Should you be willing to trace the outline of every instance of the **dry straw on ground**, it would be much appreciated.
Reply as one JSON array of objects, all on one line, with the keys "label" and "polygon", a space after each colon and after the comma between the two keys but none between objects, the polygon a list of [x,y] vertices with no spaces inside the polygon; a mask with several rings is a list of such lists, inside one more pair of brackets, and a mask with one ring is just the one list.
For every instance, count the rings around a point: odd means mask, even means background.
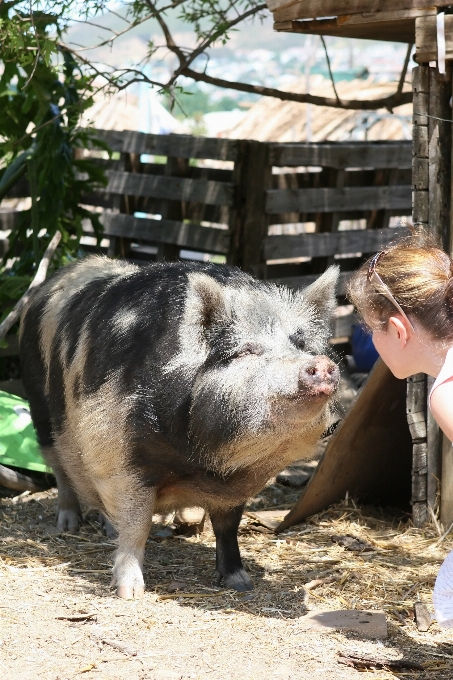
[{"label": "dry straw on ground", "polygon": [[[285,509],[293,503],[298,492],[271,483],[250,505],[251,514],[243,518],[239,537],[242,555],[255,584],[254,593],[240,594],[214,586],[215,544],[210,526],[201,536],[163,538],[156,535],[163,527],[155,527],[148,542],[145,564],[147,592],[142,602],[125,602],[115,597],[109,587],[111,559],[115,544],[100,533],[95,513],[87,512],[82,530],[77,536],[56,534],[53,522],[55,491],[0,501],[0,564],[3,598],[0,607],[0,660],[7,677],[16,679],[117,678],[247,678],[322,678],[340,680],[358,677],[361,671],[343,664],[340,655],[394,660],[403,658],[422,665],[423,670],[389,668],[385,663],[364,667],[373,679],[406,678],[452,679],[453,675],[453,646],[450,633],[441,631],[435,622],[425,633],[419,632],[413,620],[413,604],[420,599],[431,609],[431,592],[439,565],[453,545],[450,535],[441,542],[434,526],[416,530],[402,512],[392,513],[369,507],[356,507],[351,500],[338,504],[278,537],[258,522],[253,511]],[[301,623],[306,612],[318,609],[361,609],[386,611],[390,635],[386,641],[367,640],[354,633],[302,631]]]}]

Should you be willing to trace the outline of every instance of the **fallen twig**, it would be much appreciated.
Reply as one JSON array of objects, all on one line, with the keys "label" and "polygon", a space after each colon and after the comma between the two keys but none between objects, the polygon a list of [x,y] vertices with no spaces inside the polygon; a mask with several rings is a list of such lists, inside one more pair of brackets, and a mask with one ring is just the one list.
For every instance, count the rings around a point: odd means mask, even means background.
[{"label": "fallen twig", "polygon": [[311,590],[318,587],[319,586],[339,580],[340,576],[330,576],[328,577],[315,579],[307,583],[303,586],[305,590]]},{"label": "fallen twig", "polygon": [[374,668],[377,669],[391,669],[398,670],[403,669],[424,670],[423,666],[417,662],[407,659],[401,659],[397,660],[391,659],[385,659],[368,656],[357,655],[353,654],[344,654],[341,652],[337,652],[340,659],[339,663],[358,669]]},{"label": "fallen twig", "polygon": [[65,620],[73,622],[79,622],[83,621],[92,620],[96,618],[97,614],[94,612],[95,613],[90,613],[82,614],[82,613],[74,615],[61,616],[57,616],[56,619],[59,620]]},{"label": "fallen twig", "polygon": [[118,650],[129,656],[137,656],[138,651],[121,642],[113,640],[106,638],[100,637],[97,638],[100,642]]},{"label": "fallen twig", "polygon": [[2,465],[0,465],[0,485],[13,490],[20,491],[36,492],[42,490],[42,487],[38,486],[32,478]]},{"label": "fallen twig", "polygon": [[205,593],[191,593],[179,592],[159,595],[159,599],[161,600],[183,598],[197,598],[212,597],[222,595],[227,591],[219,591],[221,592]]},{"label": "fallen twig", "polygon": [[442,535],[434,545],[436,547],[442,543],[445,538],[446,538],[453,528],[453,522],[449,527]]}]

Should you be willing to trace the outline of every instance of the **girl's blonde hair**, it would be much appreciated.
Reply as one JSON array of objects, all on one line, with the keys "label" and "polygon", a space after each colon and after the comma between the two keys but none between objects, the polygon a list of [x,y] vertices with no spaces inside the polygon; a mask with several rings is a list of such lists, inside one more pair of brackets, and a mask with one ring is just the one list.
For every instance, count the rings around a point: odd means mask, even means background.
[{"label": "girl's blonde hair", "polygon": [[[376,266],[376,271],[406,314],[419,321],[426,330],[436,339],[449,339],[453,337],[453,264],[451,259],[439,246],[435,239],[422,228],[415,227],[412,234],[386,247]],[[398,313],[394,305],[384,296],[376,292],[367,278],[371,258],[352,275],[348,286],[347,295],[361,316],[373,330],[385,327],[390,317]]]}]

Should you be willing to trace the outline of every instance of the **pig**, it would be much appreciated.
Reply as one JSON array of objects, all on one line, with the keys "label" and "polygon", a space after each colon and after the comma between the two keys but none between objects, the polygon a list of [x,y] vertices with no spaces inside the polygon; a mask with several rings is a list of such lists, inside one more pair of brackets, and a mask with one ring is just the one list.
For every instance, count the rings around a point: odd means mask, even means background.
[{"label": "pig", "polygon": [[333,266],[301,293],[261,281],[231,266],[191,262],[159,263],[143,266],[92,255],[59,270],[34,291],[22,314],[20,336],[21,372],[36,432],[44,457],[53,470],[58,484],[57,529],[74,533],[79,528],[80,499],[103,513],[119,535],[112,582],[121,598],[140,598],[144,592],[142,565],[153,514],[198,506],[208,511],[216,539],[216,581],[240,592],[254,588],[241,562],[237,533],[246,500],[263,488],[267,480],[295,459],[311,456],[319,438],[328,425],[332,401],[339,377],[338,366],[326,355],[333,311],[338,268]]}]

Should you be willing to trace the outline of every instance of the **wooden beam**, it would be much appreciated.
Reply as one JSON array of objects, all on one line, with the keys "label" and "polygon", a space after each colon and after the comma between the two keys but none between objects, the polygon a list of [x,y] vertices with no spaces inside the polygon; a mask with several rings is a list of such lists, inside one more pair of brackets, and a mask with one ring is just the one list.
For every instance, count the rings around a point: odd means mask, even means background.
[{"label": "wooden beam", "polygon": [[315,18],[360,15],[372,18],[386,12],[398,12],[421,10],[436,11],[434,5],[438,7],[447,6],[452,3],[448,0],[422,0],[295,0],[267,0],[268,7],[274,14],[274,20],[278,22],[300,19],[311,19]]},{"label": "wooden beam", "polygon": [[362,14],[339,16],[330,19],[298,20],[276,21],[273,28],[277,31],[319,35],[325,35],[363,39],[369,39],[410,43],[415,42],[415,27],[416,17],[425,16],[429,11],[430,15],[433,10],[407,10],[403,11],[380,12],[375,14]]},{"label": "wooden beam", "polygon": [[226,182],[215,182],[207,180],[159,176],[113,171],[107,171],[108,185],[102,192],[123,195],[144,196],[161,199],[200,202],[212,205],[232,205],[233,199],[233,185]]},{"label": "wooden beam", "polygon": [[276,530],[281,531],[325,509],[329,505],[343,499],[346,493],[373,502],[388,504],[405,502],[409,503],[411,491],[410,473],[412,462],[412,442],[406,420],[406,381],[396,379],[380,359],[344,419],[333,436],[313,476],[302,495]]},{"label": "wooden beam", "polygon": [[228,253],[230,236],[228,230],[205,227],[200,225],[165,219],[161,220],[142,218],[137,218],[132,215],[104,213],[101,218],[104,228],[104,233],[106,237],[112,236],[158,243],[174,244],[181,247],[195,249],[208,252],[224,254]]},{"label": "wooden beam", "polygon": [[274,260],[304,257],[317,257],[332,256],[336,254],[361,253],[374,253],[395,239],[408,233],[405,228],[388,228],[379,230],[360,230],[342,231],[331,233],[316,233],[302,234],[295,236],[268,236],[265,242],[265,252],[266,260]]},{"label": "wooden beam", "polygon": [[188,135],[171,134],[167,135],[156,135],[126,130],[122,131],[104,130],[96,130],[96,136],[103,138],[113,151],[185,158],[198,158],[235,161],[237,154],[237,141],[228,139],[196,137]]},{"label": "wooden beam", "polygon": [[295,167],[299,166],[328,167],[339,169],[363,168],[372,169],[384,169],[391,168],[410,169],[412,161],[411,142],[338,142],[312,144],[308,143],[288,144],[272,144],[270,154],[272,166],[282,166]]},{"label": "wooden beam", "polygon": [[266,209],[268,214],[273,214],[293,212],[302,212],[306,213],[360,210],[411,210],[412,204],[411,189],[410,185],[398,185],[390,187],[384,186],[346,187],[341,189],[333,188],[316,188],[293,190],[284,189],[267,190]]},{"label": "wooden beam", "polygon": [[[438,56],[437,49],[437,36],[436,15],[432,16],[426,16],[420,17],[415,20],[415,39],[416,49],[415,58],[418,63],[427,63],[431,61],[437,61]],[[446,60],[453,60],[453,15],[447,14],[445,17]]]},{"label": "wooden beam", "polygon": [[[415,20],[415,59],[420,64],[432,61],[437,61],[437,25],[435,16],[420,17]],[[446,51],[445,60],[453,59],[453,14],[445,14],[445,47]]]}]

